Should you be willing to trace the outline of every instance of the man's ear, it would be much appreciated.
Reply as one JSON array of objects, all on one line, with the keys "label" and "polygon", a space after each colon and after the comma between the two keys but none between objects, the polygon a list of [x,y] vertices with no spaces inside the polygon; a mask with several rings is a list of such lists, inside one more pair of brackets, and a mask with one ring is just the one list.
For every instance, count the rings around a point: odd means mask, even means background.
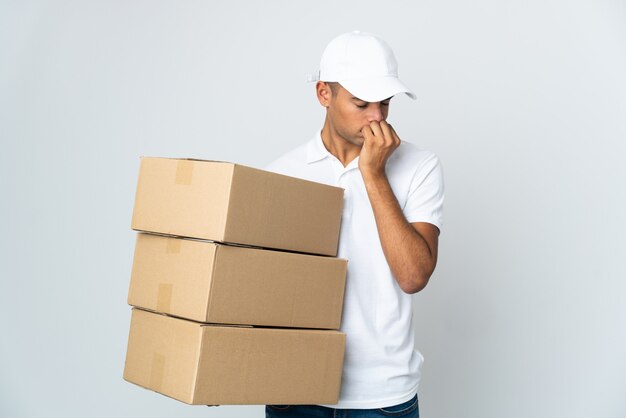
[{"label": "man's ear", "polygon": [[327,83],[319,80],[316,84],[316,92],[318,100],[322,106],[328,108],[331,102],[332,96],[332,92],[330,87]]}]

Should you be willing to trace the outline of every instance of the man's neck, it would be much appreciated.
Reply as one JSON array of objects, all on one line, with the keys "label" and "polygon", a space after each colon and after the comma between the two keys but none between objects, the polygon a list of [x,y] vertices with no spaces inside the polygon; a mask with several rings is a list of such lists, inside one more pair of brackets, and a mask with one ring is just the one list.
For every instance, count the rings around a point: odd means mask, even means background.
[{"label": "man's neck", "polygon": [[321,132],[321,137],[324,145],[328,151],[340,161],[343,165],[345,167],[359,155],[362,147],[352,144],[340,136],[326,124],[325,124]]}]

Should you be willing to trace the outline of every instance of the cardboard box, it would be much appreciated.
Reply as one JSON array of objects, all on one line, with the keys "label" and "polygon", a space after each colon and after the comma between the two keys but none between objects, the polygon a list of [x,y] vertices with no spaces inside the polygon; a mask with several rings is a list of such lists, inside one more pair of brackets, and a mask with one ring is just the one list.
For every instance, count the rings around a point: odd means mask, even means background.
[{"label": "cardboard box", "polygon": [[341,320],[347,261],[342,259],[226,245],[210,242],[139,233],[137,237],[128,301],[132,305],[202,322],[308,328],[339,329]]},{"label": "cardboard box", "polygon": [[125,380],[189,404],[225,405],[230,404],[334,404],[338,402],[345,344],[345,334],[337,331],[233,327],[209,325],[140,310],[133,309],[124,374]]},{"label": "cardboard box", "polygon": [[286,250],[332,256],[336,256],[343,201],[343,189],[225,162],[142,157],[131,228],[137,230]]}]

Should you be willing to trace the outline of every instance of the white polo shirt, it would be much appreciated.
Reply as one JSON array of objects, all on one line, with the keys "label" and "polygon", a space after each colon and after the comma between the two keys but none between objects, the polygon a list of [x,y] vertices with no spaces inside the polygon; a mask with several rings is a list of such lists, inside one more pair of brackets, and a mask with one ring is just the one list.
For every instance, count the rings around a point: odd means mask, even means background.
[{"label": "white polo shirt", "polygon": [[[406,402],[417,393],[423,356],[414,348],[414,328],[412,324],[412,297],[401,290],[394,278],[383,253],[373,212],[358,165],[358,157],[346,167],[326,149],[318,132],[312,140],[287,153],[267,166],[266,170],[344,188],[344,204],[338,253],[339,257],[349,259],[341,330],[346,333],[346,348],[340,398],[338,405],[325,405],[337,408],[380,408]],[[386,171],[392,189],[408,222],[428,222],[442,229],[443,185],[442,167],[436,155],[403,141],[388,159]]]}]

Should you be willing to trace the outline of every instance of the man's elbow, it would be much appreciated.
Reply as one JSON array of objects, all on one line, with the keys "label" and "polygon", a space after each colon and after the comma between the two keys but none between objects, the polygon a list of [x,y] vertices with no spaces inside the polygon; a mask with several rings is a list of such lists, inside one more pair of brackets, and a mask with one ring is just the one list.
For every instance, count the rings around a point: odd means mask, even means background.
[{"label": "man's elbow", "polygon": [[399,285],[402,291],[408,294],[413,294],[417,293],[425,288],[430,278],[431,273],[422,273],[420,274],[415,274],[399,283]]}]

